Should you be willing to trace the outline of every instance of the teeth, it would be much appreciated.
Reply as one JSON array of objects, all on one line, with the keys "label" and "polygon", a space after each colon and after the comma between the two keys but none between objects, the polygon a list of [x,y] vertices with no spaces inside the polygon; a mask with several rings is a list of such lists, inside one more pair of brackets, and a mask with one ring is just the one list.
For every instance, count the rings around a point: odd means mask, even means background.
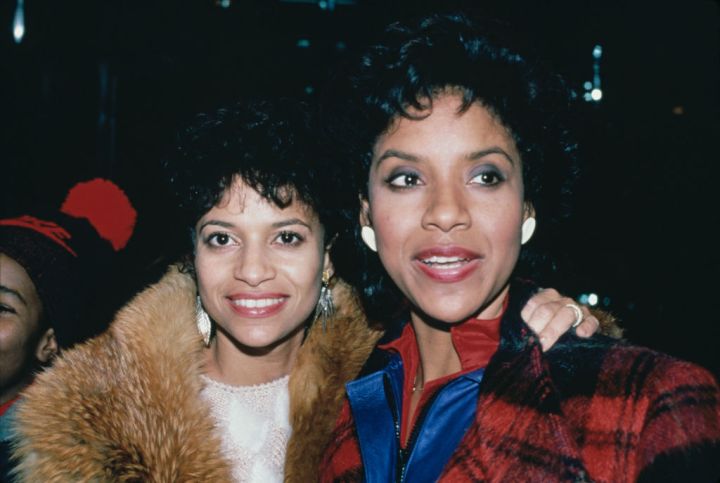
[{"label": "teeth", "polygon": [[272,305],[276,305],[280,303],[285,299],[282,298],[271,298],[267,299],[238,299],[231,301],[234,305],[243,307],[248,308],[264,308]]},{"label": "teeth", "polygon": [[443,268],[454,268],[461,265],[462,263],[467,261],[467,258],[455,257],[432,256],[432,257],[422,260],[423,263],[427,265],[443,265]]}]

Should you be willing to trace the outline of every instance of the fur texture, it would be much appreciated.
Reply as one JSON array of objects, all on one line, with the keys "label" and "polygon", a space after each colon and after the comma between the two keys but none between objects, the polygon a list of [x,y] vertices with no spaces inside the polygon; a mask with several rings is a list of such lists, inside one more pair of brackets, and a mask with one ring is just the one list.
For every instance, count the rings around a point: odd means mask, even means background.
[{"label": "fur texture", "polygon": [[[160,282],[141,293],[120,312],[106,333],[67,352],[29,388],[18,414],[18,434],[15,455],[19,462],[17,472],[22,481],[136,481],[159,482],[197,481],[231,481],[229,464],[221,455],[219,438],[215,434],[209,412],[200,398],[203,342],[195,327],[195,284],[191,277],[173,268]],[[370,329],[350,289],[339,282],[333,290],[339,311],[325,332],[319,324],[310,330],[290,377],[291,420],[294,430],[289,444],[285,481],[310,481],[315,479],[320,457],[342,403],[344,382],[356,376],[382,331]]]}]

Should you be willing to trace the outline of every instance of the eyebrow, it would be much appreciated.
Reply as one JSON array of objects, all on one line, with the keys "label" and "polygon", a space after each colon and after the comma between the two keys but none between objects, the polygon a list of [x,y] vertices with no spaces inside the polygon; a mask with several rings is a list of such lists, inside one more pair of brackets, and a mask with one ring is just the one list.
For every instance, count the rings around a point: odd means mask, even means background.
[{"label": "eyebrow", "polygon": [[[306,227],[312,232],[312,227],[307,223],[299,218],[292,218],[272,223],[272,228],[282,228],[287,226],[298,225],[298,224]],[[219,220],[208,220],[199,227],[198,231],[202,231],[205,227],[210,225],[223,227],[224,228],[235,228],[235,224]]]},{"label": "eyebrow", "polygon": [[397,158],[402,159],[408,161],[415,162],[420,161],[418,157],[414,155],[400,150],[392,149],[388,149],[375,161],[378,165],[386,159],[391,158]]},{"label": "eyebrow", "polygon": [[[415,155],[396,149],[387,149],[376,161],[377,166],[386,159],[391,158],[396,158],[412,162],[418,162],[421,158]],[[494,146],[487,149],[471,152],[467,157],[468,160],[475,160],[480,159],[490,154],[499,154],[506,158],[510,163],[514,165],[515,161],[506,151],[499,147]]]},{"label": "eyebrow", "polygon": [[225,228],[232,228],[235,226],[231,223],[230,223],[218,220],[208,220],[199,226],[198,231],[199,232],[203,230],[206,226],[212,225],[219,226]]},{"label": "eyebrow", "polygon": [[6,286],[2,285],[0,285],[0,292],[16,296],[23,304],[27,306],[27,302],[19,292]]},{"label": "eyebrow", "polygon": [[507,159],[510,163],[514,165],[515,161],[506,151],[499,147],[493,145],[493,147],[486,149],[478,151],[472,152],[468,157],[469,160],[476,160],[486,156],[490,154],[497,154],[501,155]]},{"label": "eyebrow", "polygon": [[272,227],[276,228],[280,228],[288,226],[296,225],[300,225],[304,226],[312,232],[312,227],[304,221],[298,218],[290,218],[292,219],[283,220],[272,224]]}]

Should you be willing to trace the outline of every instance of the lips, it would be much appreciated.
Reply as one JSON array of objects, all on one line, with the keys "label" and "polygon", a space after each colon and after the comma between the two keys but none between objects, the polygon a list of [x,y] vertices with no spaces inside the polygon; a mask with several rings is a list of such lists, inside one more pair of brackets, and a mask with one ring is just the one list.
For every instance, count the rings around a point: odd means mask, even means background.
[{"label": "lips", "polygon": [[240,293],[231,295],[227,297],[230,307],[235,313],[243,317],[252,318],[259,318],[268,317],[280,311],[284,306],[289,297],[288,295],[276,293]]},{"label": "lips", "polygon": [[439,246],[423,250],[414,257],[414,262],[421,272],[433,280],[444,283],[453,283],[461,281],[470,276],[475,270],[479,268],[482,256],[474,252],[461,247],[453,246]]}]

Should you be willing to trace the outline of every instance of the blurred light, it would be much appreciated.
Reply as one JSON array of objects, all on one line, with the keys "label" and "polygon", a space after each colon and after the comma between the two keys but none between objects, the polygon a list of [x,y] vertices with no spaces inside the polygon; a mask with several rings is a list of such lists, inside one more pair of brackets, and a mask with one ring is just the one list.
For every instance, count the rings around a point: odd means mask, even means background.
[{"label": "blurred light", "polygon": [[600,59],[600,58],[602,55],[602,46],[599,44],[598,44],[594,46],[593,52],[592,54],[595,59]]},{"label": "blurred light", "polygon": [[611,299],[607,296],[603,298],[603,305],[607,307],[608,306],[610,305],[611,301]]},{"label": "blurred light", "polygon": [[603,96],[602,90],[598,88],[594,88],[590,93],[591,99],[596,102],[601,100]]},{"label": "blurred light", "polygon": [[306,94],[310,95],[311,94],[314,92],[314,88],[312,86],[308,85],[309,86],[306,86],[304,90]]},{"label": "blurred light", "polygon": [[13,33],[14,41],[18,44],[22,42],[25,32],[24,5],[24,0],[17,0],[16,8],[13,21]]},{"label": "blurred light", "polygon": [[311,44],[309,39],[299,39],[296,44],[297,47],[300,48],[309,48]]},{"label": "blurred light", "polygon": [[587,304],[588,302],[588,295],[586,294],[582,294],[578,297],[578,301],[582,304]]},{"label": "blurred light", "polygon": [[344,51],[347,47],[347,45],[342,41],[338,41],[335,46],[337,51]]},{"label": "blurred light", "polygon": [[593,87],[593,86],[592,82],[588,81],[586,81],[583,85],[586,90],[590,91]]},{"label": "blurred light", "polygon": [[215,4],[220,7],[223,8],[229,8],[231,5],[232,1],[230,0],[216,0]]},{"label": "blurred light", "polygon": [[593,306],[597,305],[598,301],[598,295],[594,293],[590,293],[587,297],[587,303],[592,306]]},{"label": "blurred light", "polygon": [[672,108],[672,113],[675,115],[682,115],[686,112],[684,110],[684,106],[680,105],[679,105]]}]

